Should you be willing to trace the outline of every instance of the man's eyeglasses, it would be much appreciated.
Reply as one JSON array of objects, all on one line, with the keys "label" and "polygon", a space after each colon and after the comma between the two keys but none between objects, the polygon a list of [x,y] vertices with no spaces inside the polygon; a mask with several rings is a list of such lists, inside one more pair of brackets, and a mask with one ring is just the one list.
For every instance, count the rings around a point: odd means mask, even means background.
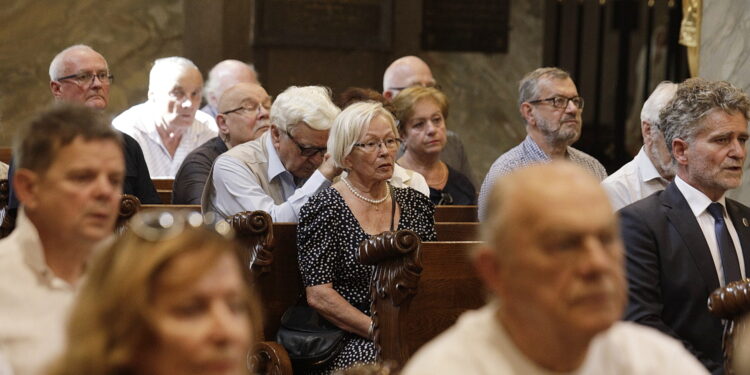
[{"label": "man's eyeglasses", "polygon": [[293,138],[289,131],[284,131],[287,136],[299,149],[302,156],[306,157],[310,157],[314,156],[318,153],[324,156],[327,151],[327,147],[310,147],[302,145]]},{"label": "man's eyeglasses", "polygon": [[95,78],[98,78],[102,84],[111,84],[114,80],[114,76],[108,72],[99,72],[97,73],[89,72],[74,74],[58,78],[54,81],[61,81],[70,79],[79,85],[82,86],[88,85],[93,83]]},{"label": "man's eyeglasses", "polygon": [[396,138],[386,138],[388,139],[375,140],[364,143],[356,143],[352,146],[359,147],[366,152],[370,153],[378,151],[382,145],[386,145],[385,146],[387,150],[394,150],[398,148],[402,139]]},{"label": "man's eyeglasses", "polygon": [[408,86],[398,87],[393,87],[389,88],[389,90],[396,91],[402,91],[408,88],[413,87],[419,86],[427,88],[434,88],[438,90],[442,89],[441,85],[438,84],[434,82],[429,83],[425,84],[419,83],[415,83]]},{"label": "man's eyeglasses", "polygon": [[569,98],[561,96],[556,96],[550,98],[527,101],[531,104],[535,104],[543,102],[547,102],[551,103],[554,107],[559,109],[563,109],[567,108],[569,101],[572,101],[575,106],[579,109],[584,109],[584,101],[582,97],[578,96]]},{"label": "man's eyeglasses", "polygon": [[242,111],[250,113],[256,111],[261,106],[268,111],[272,105],[272,99],[273,98],[269,97],[261,103],[254,102],[248,101],[248,103],[242,106],[223,112],[221,114],[227,115],[236,112]]},{"label": "man's eyeglasses", "polygon": [[188,228],[204,228],[217,233],[222,236],[229,239],[233,238],[234,234],[233,230],[228,222],[211,213],[204,215],[198,212],[194,212],[184,213],[165,210],[150,210],[138,213],[130,220],[128,226],[131,231],[139,237],[148,241],[157,241],[175,238]]}]

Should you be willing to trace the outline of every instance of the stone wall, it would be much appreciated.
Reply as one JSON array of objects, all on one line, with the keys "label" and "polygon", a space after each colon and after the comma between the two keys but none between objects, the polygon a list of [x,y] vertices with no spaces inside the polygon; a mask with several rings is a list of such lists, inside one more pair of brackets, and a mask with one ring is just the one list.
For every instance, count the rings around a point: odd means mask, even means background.
[{"label": "stone wall", "polygon": [[49,87],[49,64],[56,53],[70,45],[79,43],[88,44],[105,56],[116,81],[111,89],[109,112],[115,115],[131,105],[145,100],[150,64],[155,58],[180,54],[182,50],[183,16],[182,0],[162,0],[158,1],[138,0],[101,2],[93,0],[49,1],[5,0],[0,11],[0,23],[3,31],[0,35],[0,81],[0,148],[9,146],[16,128],[30,119],[33,114],[53,102]]},{"label": "stone wall", "polygon": [[[195,39],[195,30],[185,37],[185,4],[194,5],[180,0],[148,1],[144,0],[112,1],[104,3],[92,0],[46,1],[8,0],[0,11],[0,24],[4,25],[0,38],[0,121],[0,147],[10,146],[14,129],[28,120],[35,112],[51,103],[48,72],[49,63],[56,53],[70,45],[78,43],[89,44],[105,56],[115,77],[108,112],[114,115],[146,99],[149,66],[155,58],[183,54],[183,44]],[[455,53],[419,51],[421,7],[419,0],[395,0],[398,14],[394,32],[399,48],[393,54],[419,54],[429,63],[451,102],[451,111],[448,126],[462,136],[476,177],[480,183],[493,160],[522,140],[525,133],[516,105],[517,83],[523,74],[542,64],[543,0],[511,1],[509,48],[506,54]],[[205,28],[202,24],[202,36],[221,39],[223,34],[232,35],[231,31]],[[348,87],[358,82],[318,82],[323,85]],[[259,72],[267,83],[279,67]],[[204,8],[219,9],[223,6],[198,2]],[[340,80],[346,80],[348,75],[332,74]],[[198,56],[190,56],[197,62],[205,60]],[[379,69],[373,69],[373,75],[383,74]],[[327,68],[306,66],[306,70]],[[284,76],[295,73],[281,70]],[[211,61],[221,60],[213,55]],[[403,22],[406,18],[416,23]],[[391,61],[383,61],[384,67]]]},{"label": "stone wall", "polygon": [[426,52],[424,56],[441,86],[450,100],[450,116],[447,121],[448,127],[460,135],[468,152],[475,176],[480,184],[493,161],[500,155],[521,142],[526,134],[517,103],[518,81],[527,73],[541,66],[542,62],[543,12],[543,2],[539,0],[531,1],[511,1],[508,53],[502,54]]}]

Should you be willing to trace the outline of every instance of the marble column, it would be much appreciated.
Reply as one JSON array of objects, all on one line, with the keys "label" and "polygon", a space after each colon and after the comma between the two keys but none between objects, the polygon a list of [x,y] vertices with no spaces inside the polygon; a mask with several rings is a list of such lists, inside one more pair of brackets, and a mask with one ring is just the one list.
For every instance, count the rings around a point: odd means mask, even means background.
[{"label": "marble column", "polygon": [[[700,61],[700,77],[712,80],[725,80],[742,89],[747,93],[750,93],[750,3],[745,0],[703,0]],[[737,199],[746,205],[750,206],[750,157],[745,161],[745,171],[742,185],[738,188],[728,192],[728,196]]]}]

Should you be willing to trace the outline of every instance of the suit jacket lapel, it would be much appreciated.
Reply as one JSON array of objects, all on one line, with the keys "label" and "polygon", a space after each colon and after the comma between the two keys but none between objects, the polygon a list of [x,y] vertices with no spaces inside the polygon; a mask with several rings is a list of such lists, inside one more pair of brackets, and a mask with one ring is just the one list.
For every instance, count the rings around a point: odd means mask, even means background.
[{"label": "suit jacket lapel", "polygon": [[740,204],[732,200],[728,199],[726,201],[727,211],[737,233],[742,250],[744,261],[746,278],[750,270],[750,227],[746,224],[750,218],[744,214],[740,208]]},{"label": "suit jacket lapel", "polygon": [[662,204],[667,208],[666,213],[669,221],[680,235],[684,244],[696,265],[707,287],[708,293],[720,287],[719,280],[710,250],[704,237],[701,229],[695,217],[686,200],[673,181],[667,187],[661,196]]}]

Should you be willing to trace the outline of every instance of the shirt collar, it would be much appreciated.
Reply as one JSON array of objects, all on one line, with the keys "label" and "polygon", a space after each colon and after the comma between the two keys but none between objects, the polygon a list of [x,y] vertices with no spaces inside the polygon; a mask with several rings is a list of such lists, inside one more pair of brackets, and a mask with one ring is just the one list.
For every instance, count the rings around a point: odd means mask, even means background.
[{"label": "shirt collar", "polygon": [[[67,288],[76,289],[82,284],[85,277],[85,271],[89,266],[88,261],[84,266],[84,275],[73,285],[58,277],[46,262],[46,258],[39,234],[34,224],[25,214],[22,206],[18,214],[16,230],[12,233],[18,236],[17,241],[22,248],[24,260],[31,270],[50,285],[56,288]],[[94,246],[88,259],[93,259],[98,253],[111,245],[115,239],[114,234],[104,239]]]},{"label": "shirt collar", "polygon": [[659,173],[654,165],[646,153],[643,146],[635,157],[635,161],[639,171],[642,182],[647,182],[656,179],[660,179],[666,181]]},{"label": "shirt collar", "polygon": [[[697,189],[687,183],[678,176],[675,176],[675,183],[680,192],[683,194],[691,210],[696,217],[703,213],[712,202],[707,196]],[[716,201],[726,207],[725,200],[725,195],[723,195]]]},{"label": "shirt collar", "polygon": [[282,162],[279,157],[277,152],[274,146],[270,135],[270,131],[268,131],[262,136],[265,137],[264,141],[266,146],[268,157],[268,175],[269,181],[286,172],[288,173]]},{"label": "shirt collar", "polygon": [[524,151],[526,154],[530,154],[540,159],[545,161],[549,161],[550,157],[543,151],[528,134],[523,142]]}]

